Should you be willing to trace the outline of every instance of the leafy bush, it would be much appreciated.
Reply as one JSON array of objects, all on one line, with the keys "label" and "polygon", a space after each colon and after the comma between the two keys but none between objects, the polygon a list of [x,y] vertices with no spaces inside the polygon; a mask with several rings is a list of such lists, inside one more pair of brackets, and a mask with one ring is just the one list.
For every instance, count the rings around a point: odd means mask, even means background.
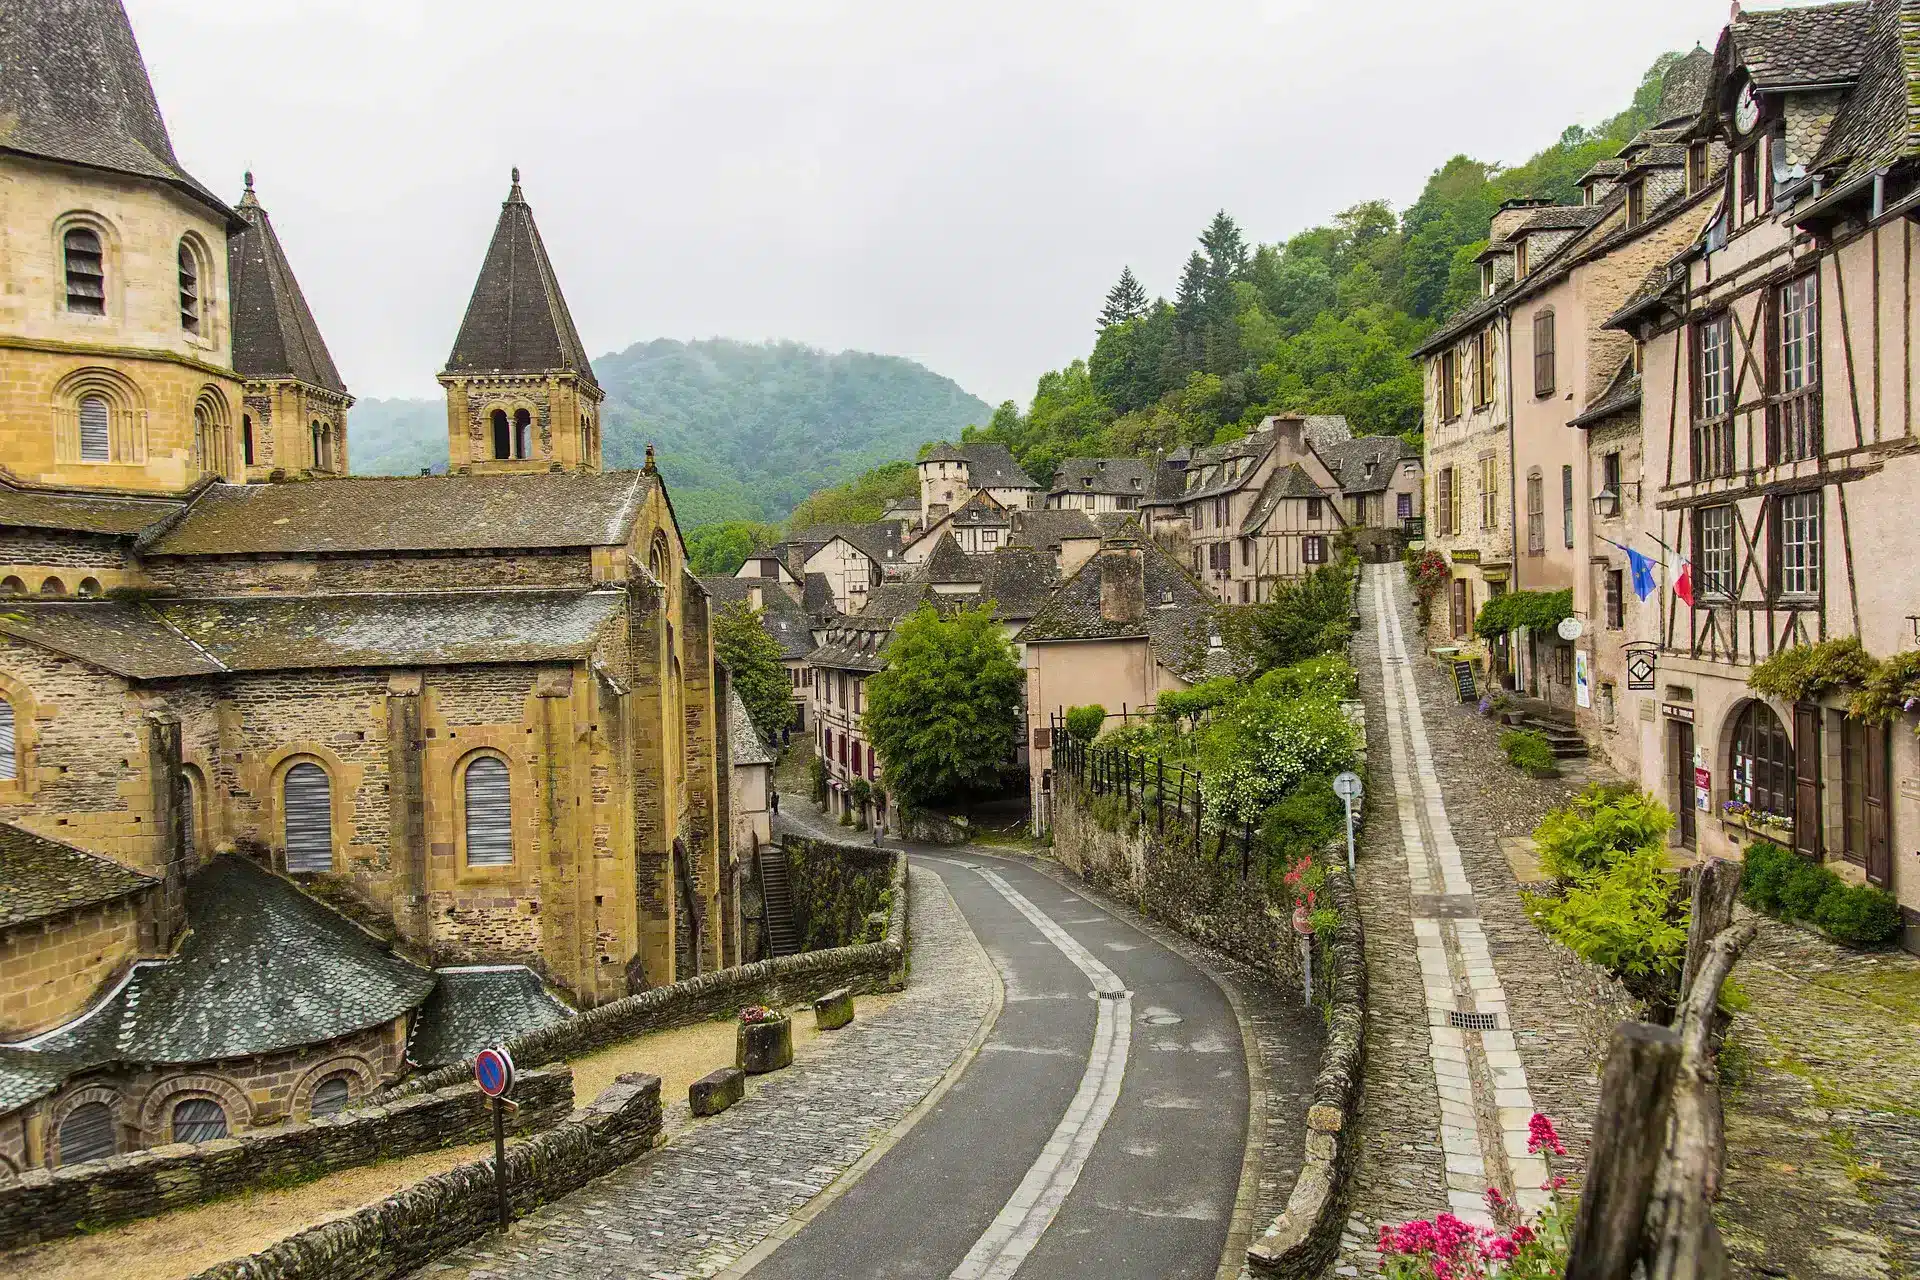
[{"label": "leafy bush", "polygon": [[1269,601],[1228,610],[1222,618],[1222,637],[1236,654],[1244,655],[1258,672],[1293,665],[1342,648],[1351,634],[1351,595],[1356,566],[1350,559],[1316,568],[1300,579],[1279,583]]},{"label": "leafy bush", "polygon": [[1327,776],[1310,778],[1298,788],[1267,809],[1260,826],[1262,842],[1273,858],[1290,865],[1304,858],[1314,858],[1333,841],[1344,838],[1344,806],[1335,794]]},{"label": "leafy bush", "polygon": [[1511,764],[1529,775],[1538,778],[1556,777],[1559,773],[1558,762],[1547,739],[1539,733],[1531,730],[1514,730],[1502,735],[1501,746]]},{"label": "leafy bush", "polygon": [[1451,578],[1451,569],[1445,557],[1433,550],[1426,549],[1416,552],[1410,546],[1403,556],[1408,582],[1415,594],[1420,618],[1423,626],[1430,621],[1433,601],[1446,589]]},{"label": "leafy bush", "polygon": [[808,760],[808,768],[810,791],[815,803],[824,804],[828,795],[829,772],[825,762],[817,753]]},{"label": "leafy bush", "polygon": [[1071,739],[1088,744],[1098,737],[1105,722],[1106,714],[1105,708],[1098,703],[1068,708],[1065,718],[1065,729]]},{"label": "leafy bush", "polygon": [[1322,698],[1279,699],[1250,692],[1206,727],[1200,747],[1200,762],[1208,783],[1204,798],[1210,820],[1232,826],[1261,822],[1265,811],[1313,775],[1329,776],[1353,764],[1357,745],[1355,730],[1335,700]]},{"label": "leafy bush", "polygon": [[1903,926],[1898,904],[1893,895],[1868,885],[1850,885],[1824,867],[1771,842],[1757,841],[1748,847],[1742,882],[1742,895],[1750,907],[1779,917],[1813,923],[1844,944],[1859,947],[1875,946],[1891,940]]},{"label": "leafy bush", "polygon": [[1218,677],[1185,690],[1170,691],[1160,695],[1155,707],[1156,718],[1169,725],[1183,719],[1196,724],[1204,713],[1235,699],[1242,685],[1231,677]]},{"label": "leafy bush", "polygon": [[[1345,657],[1339,654],[1327,654],[1266,672],[1252,684],[1252,691],[1262,696],[1278,698],[1309,696],[1345,698],[1353,692],[1356,676],[1354,670]],[[1231,680],[1225,682],[1231,687],[1241,687]]]},{"label": "leafy bush", "polygon": [[1903,712],[1920,708],[1920,651],[1903,651],[1877,664],[1850,701],[1849,715],[1875,723],[1889,723]]},{"label": "leafy bush", "polygon": [[1594,785],[1587,789],[1568,806],[1550,812],[1532,833],[1543,870],[1555,879],[1571,881],[1601,870],[1620,853],[1649,846],[1659,847],[1674,823],[1672,815],[1661,802],[1643,792]]},{"label": "leafy bush", "polygon": [[1482,638],[1491,639],[1508,632],[1524,628],[1536,634],[1552,632],[1562,620],[1573,615],[1571,590],[1551,592],[1517,591],[1490,598],[1482,607],[1474,625],[1475,633]]},{"label": "leafy bush", "polygon": [[1668,873],[1663,851],[1655,845],[1618,853],[1604,869],[1585,877],[1560,897],[1526,894],[1525,901],[1540,926],[1583,958],[1616,973],[1632,991],[1657,1003],[1671,1001],[1671,990],[1677,983],[1687,937],[1688,902],[1677,894],[1677,879]]},{"label": "leafy bush", "polygon": [[1748,686],[1758,692],[1790,702],[1803,701],[1843,686],[1864,686],[1879,665],[1866,651],[1857,637],[1848,636],[1808,645],[1798,645],[1782,650],[1753,668],[1748,678]]}]

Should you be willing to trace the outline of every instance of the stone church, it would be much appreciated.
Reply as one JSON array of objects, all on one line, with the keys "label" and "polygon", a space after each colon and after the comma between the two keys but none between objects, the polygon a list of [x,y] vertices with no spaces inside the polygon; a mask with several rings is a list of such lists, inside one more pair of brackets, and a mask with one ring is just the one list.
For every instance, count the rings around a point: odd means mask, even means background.
[{"label": "stone church", "polygon": [[661,475],[601,470],[600,390],[516,173],[444,369],[451,475],[350,477],[349,394],[251,180],[233,207],[180,167],[119,0],[33,0],[0,8],[0,584],[0,951],[0,1175],[327,1112],[405,1072],[520,1028],[586,1007],[737,960],[738,921],[727,844],[727,687],[711,653],[707,596],[692,575]]}]

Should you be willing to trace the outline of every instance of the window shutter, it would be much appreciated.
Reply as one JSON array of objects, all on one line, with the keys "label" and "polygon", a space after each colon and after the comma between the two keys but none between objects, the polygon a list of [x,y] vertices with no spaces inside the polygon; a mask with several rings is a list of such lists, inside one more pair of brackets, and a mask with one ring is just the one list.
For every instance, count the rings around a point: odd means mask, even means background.
[{"label": "window shutter", "polygon": [[109,461],[111,452],[110,409],[107,401],[99,396],[87,396],[80,401],[78,412],[80,459],[84,461]]},{"label": "window shutter", "polygon": [[1536,396],[1547,396],[1555,391],[1555,317],[1551,311],[1534,317],[1534,371]]},{"label": "window shutter", "polygon": [[314,1092],[309,1113],[316,1118],[334,1114],[344,1109],[350,1099],[350,1088],[346,1075],[335,1075],[321,1082]]},{"label": "window shutter", "polygon": [[205,1098],[190,1098],[176,1105],[172,1114],[172,1137],[175,1142],[202,1142],[228,1137],[227,1116],[217,1101]]},{"label": "window shutter", "polygon": [[74,1108],[61,1123],[59,1130],[59,1162],[63,1166],[99,1159],[114,1155],[117,1147],[114,1118],[110,1107],[102,1102],[89,1102]]},{"label": "window shutter", "polygon": [[1821,850],[1819,707],[1801,704],[1794,707],[1794,844],[1796,852],[1818,859]]},{"label": "window shutter", "polygon": [[15,780],[18,776],[18,765],[16,751],[15,713],[11,703],[0,698],[0,780]]},{"label": "window shutter", "polygon": [[325,771],[315,764],[302,762],[289,769],[283,787],[285,835],[287,854],[287,867],[290,872],[326,872],[333,868],[330,781]]},{"label": "window shutter", "polygon": [[1865,876],[1868,882],[1882,888],[1891,888],[1890,818],[1889,807],[1889,748],[1886,725],[1869,724],[1866,731],[1865,807],[1866,823],[1866,845]]},{"label": "window shutter", "polygon": [[467,864],[472,867],[510,866],[513,862],[509,771],[504,761],[492,756],[482,756],[471,761],[464,776],[467,849]]}]

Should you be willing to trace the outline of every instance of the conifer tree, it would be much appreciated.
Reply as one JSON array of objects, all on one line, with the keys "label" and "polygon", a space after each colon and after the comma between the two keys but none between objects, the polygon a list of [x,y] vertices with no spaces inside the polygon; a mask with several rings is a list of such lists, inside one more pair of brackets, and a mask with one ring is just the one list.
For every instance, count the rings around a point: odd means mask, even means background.
[{"label": "conifer tree", "polygon": [[1109,291],[1099,318],[1099,328],[1103,331],[1113,326],[1146,315],[1147,298],[1143,288],[1128,266],[1123,267],[1123,273],[1116,285]]}]

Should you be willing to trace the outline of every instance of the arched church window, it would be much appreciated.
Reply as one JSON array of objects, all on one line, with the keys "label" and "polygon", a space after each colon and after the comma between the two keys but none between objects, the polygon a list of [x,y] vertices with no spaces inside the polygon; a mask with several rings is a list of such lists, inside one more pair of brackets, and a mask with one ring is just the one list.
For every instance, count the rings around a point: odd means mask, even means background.
[{"label": "arched church window", "polygon": [[513,865],[513,853],[509,775],[506,762],[495,756],[481,756],[472,760],[466,769],[463,782],[467,848],[467,864],[471,867],[497,867]]},{"label": "arched church window", "polygon": [[79,401],[78,410],[80,457],[82,461],[110,462],[111,448],[111,408],[106,398],[98,395],[86,395]]},{"label": "arched church window", "polygon": [[199,334],[201,326],[200,272],[197,256],[191,244],[184,238],[180,243],[177,254],[179,307],[181,326],[188,333]]},{"label": "arched church window", "polygon": [[325,770],[315,763],[302,761],[288,769],[283,785],[283,809],[288,872],[326,872],[332,869],[332,825],[330,780]]},{"label": "arched church window", "polygon": [[508,459],[512,457],[512,434],[508,416],[503,409],[494,409],[490,415],[492,434],[493,457],[498,460]]},{"label": "arched church window", "polygon": [[63,241],[66,281],[67,309],[78,314],[105,315],[104,257],[101,239],[97,232],[85,227],[76,227],[66,231]]},{"label": "arched church window", "polygon": [[9,781],[17,780],[18,775],[16,720],[14,709],[10,701],[0,697],[0,780]]},{"label": "arched church window", "polygon": [[531,421],[529,412],[522,408],[515,411],[513,437],[514,451],[513,456],[517,459],[526,459],[532,457],[531,436]]},{"label": "arched church window", "polygon": [[255,465],[255,450],[253,428],[250,415],[243,415],[242,442],[244,464],[250,467]]},{"label": "arched church window", "polygon": [[111,1108],[104,1102],[86,1102],[72,1109],[62,1121],[58,1131],[59,1164],[63,1166],[101,1159],[114,1154],[117,1148],[114,1117]]},{"label": "arched church window", "polygon": [[203,1142],[227,1137],[229,1131],[226,1113],[218,1101],[210,1098],[197,1097],[184,1100],[173,1107],[171,1120],[172,1138],[175,1142]]}]

